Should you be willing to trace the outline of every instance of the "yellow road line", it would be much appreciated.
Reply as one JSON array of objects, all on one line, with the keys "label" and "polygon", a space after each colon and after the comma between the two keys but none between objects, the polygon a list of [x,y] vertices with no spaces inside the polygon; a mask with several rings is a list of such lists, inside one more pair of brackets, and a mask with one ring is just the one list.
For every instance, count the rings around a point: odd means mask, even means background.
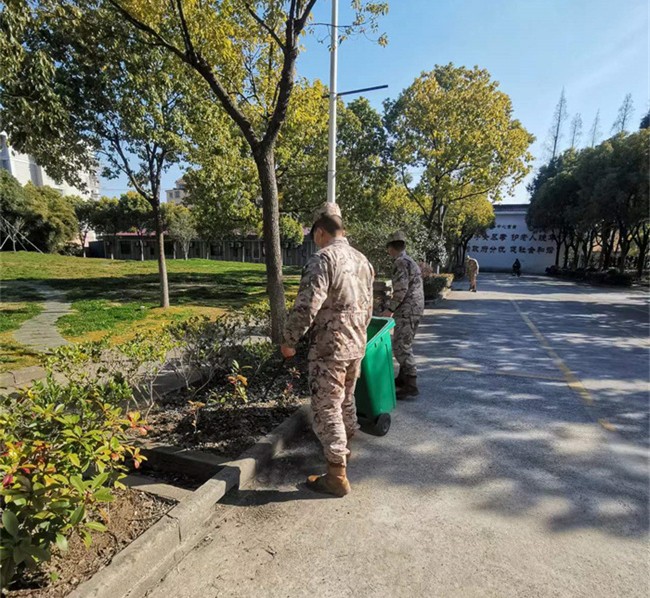
[{"label": "yellow road line", "polygon": [[449,371],[466,372],[488,375],[496,375],[548,381],[564,382],[566,378],[555,376],[537,375],[517,372],[504,370],[486,370],[485,368],[468,366],[457,366],[440,364],[438,365],[428,366],[432,369],[440,369]]},{"label": "yellow road line", "polygon": [[566,384],[575,392],[580,396],[583,401],[589,405],[593,405],[593,398],[589,392],[552,347],[544,335],[539,330],[528,316],[522,312],[516,301],[511,300],[516,310],[537,339],[553,360],[556,365],[563,374]]}]

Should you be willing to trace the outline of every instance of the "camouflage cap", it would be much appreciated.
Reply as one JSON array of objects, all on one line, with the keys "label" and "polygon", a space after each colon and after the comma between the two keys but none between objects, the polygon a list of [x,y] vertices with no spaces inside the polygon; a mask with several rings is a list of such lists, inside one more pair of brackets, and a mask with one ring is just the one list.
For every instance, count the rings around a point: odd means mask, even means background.
[{"label": "camouflage cap", "polygon": [[342,214],[340,208],[337,203],[326,202],[319,207],[313,214],[313,222],[318,221],[321,217],[339,218],[342,222]]},{"label": "camouflage cap", "polygon": [[407,239],[405,234],[401,231],[396,231],[388,237],[387,244],[394,242],[401,242],[399,241],[406,243]]}]

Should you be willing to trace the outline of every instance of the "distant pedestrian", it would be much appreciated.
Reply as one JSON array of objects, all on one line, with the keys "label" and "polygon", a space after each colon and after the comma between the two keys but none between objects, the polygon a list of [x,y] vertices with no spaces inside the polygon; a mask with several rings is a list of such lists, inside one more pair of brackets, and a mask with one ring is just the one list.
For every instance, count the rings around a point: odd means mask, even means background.
[{"label": "distant pedestrian", "polygon": [[479,271],[479,264],[477,260],[468,255],[465,263],[466,267],[466,271],[469,281],[469,291],[473,292],[477,292],[477,279]]},{"label": "distant pedestrian", "polygon": [[406,252],[406,238],[404,233],[398,231],[389,237],[387,244],[387,251],[394,260],[392,276],[393,295],[388,308],[382,315],[391,316],[395,319],[395,329],[393,339],[393,353],[400,367],[396,382],[398,399],[402,399],[420,394],[417,384],[417,370],[412,347],[414,338],[424,311],[424,295],[422,273],[417,263]]},{"label": "distant pedestrian", "polygon": [[521,273],[521,264],[518,258],[517,258],[513,264],[512,268],[512,272],[513,276],[515,276],[520,277]]}]

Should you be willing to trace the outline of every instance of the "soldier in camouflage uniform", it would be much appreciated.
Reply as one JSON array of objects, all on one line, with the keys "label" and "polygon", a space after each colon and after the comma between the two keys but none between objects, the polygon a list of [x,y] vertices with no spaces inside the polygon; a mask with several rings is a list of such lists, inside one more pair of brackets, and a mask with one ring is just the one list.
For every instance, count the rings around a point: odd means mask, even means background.
[{"label": "soldier in camouflage uniform", "polygon": [[477,260],[473,258],[468,255],[466,259],[466,270],[469,281],[469,291],[473,292],[477,292],[477,278],[479,271],[479,264]]},{"label": "soldier in camouflage uniform", "polygon": [[310,329],[309,376],[315,432],[321,442],[328,463],[326,475],[308,477],[307,485],[310,489],[342,497],[351,491],[346,472],[350,440],[358,428],[354,391],[366,345],[368,325],[372,316],[374,271],[368,260],[359,252],[351,247],[345,237],[340,210],[336,204],[326,204],[317,212],[311,235],[320,250],[314,254],[305,267],[295,305],[288,318],[282,350],[285,359],[295,355],[295,347],[302,336]]},{"label": "soldier in camouflage uniform", "polygon": [[387,245],[387,251],[395,261],[392,275],[393,295],[387,311],[382,315],[391,316],[395,319],[395,328],[393,338],[393,353],[400,367],[399,373],[396,379],[397,393],[397,398],[402,399],[419,394],[419,390],[417,386],[417,370],[412,347],[414,338],[424,311],[424,295],[422,275],[418,265],[406,252],[406,236],[401,232],[395,232],[389,239]]}]

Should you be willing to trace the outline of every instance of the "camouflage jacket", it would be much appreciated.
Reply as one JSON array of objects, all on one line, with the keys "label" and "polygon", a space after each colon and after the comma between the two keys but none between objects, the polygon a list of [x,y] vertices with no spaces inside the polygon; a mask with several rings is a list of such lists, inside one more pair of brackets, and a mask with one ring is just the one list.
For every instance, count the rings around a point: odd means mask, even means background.
[{"label": "camouflage jacket", "polygon": [[468,274],[478,274],[479,270],[479,264],[477,260],[473,258],[468,258],[466,268]]},{"label": "camouflage jacket", "polygon": [[404,316],[421,316],[424,311],[424,293],[422,276],[421,271],[417,263],[409,256],[404,252],[395,259],[392,275],[393,295],[389,305],[390,311],[394,312],[394,317],[398,318]]},{"label": "camouflage jacket", "polygon": [[346,238],[337,238],[331,244],[314,254],[305,267],[294,307],[289,316],[285,330],[285,345],[295,347],[302,336],[310,329],[310,347],[309,358],[313,360],[345,360],[363,358],[365,351],[368,325],[372,314],[374,270],[365,256],[350,246]]}]

